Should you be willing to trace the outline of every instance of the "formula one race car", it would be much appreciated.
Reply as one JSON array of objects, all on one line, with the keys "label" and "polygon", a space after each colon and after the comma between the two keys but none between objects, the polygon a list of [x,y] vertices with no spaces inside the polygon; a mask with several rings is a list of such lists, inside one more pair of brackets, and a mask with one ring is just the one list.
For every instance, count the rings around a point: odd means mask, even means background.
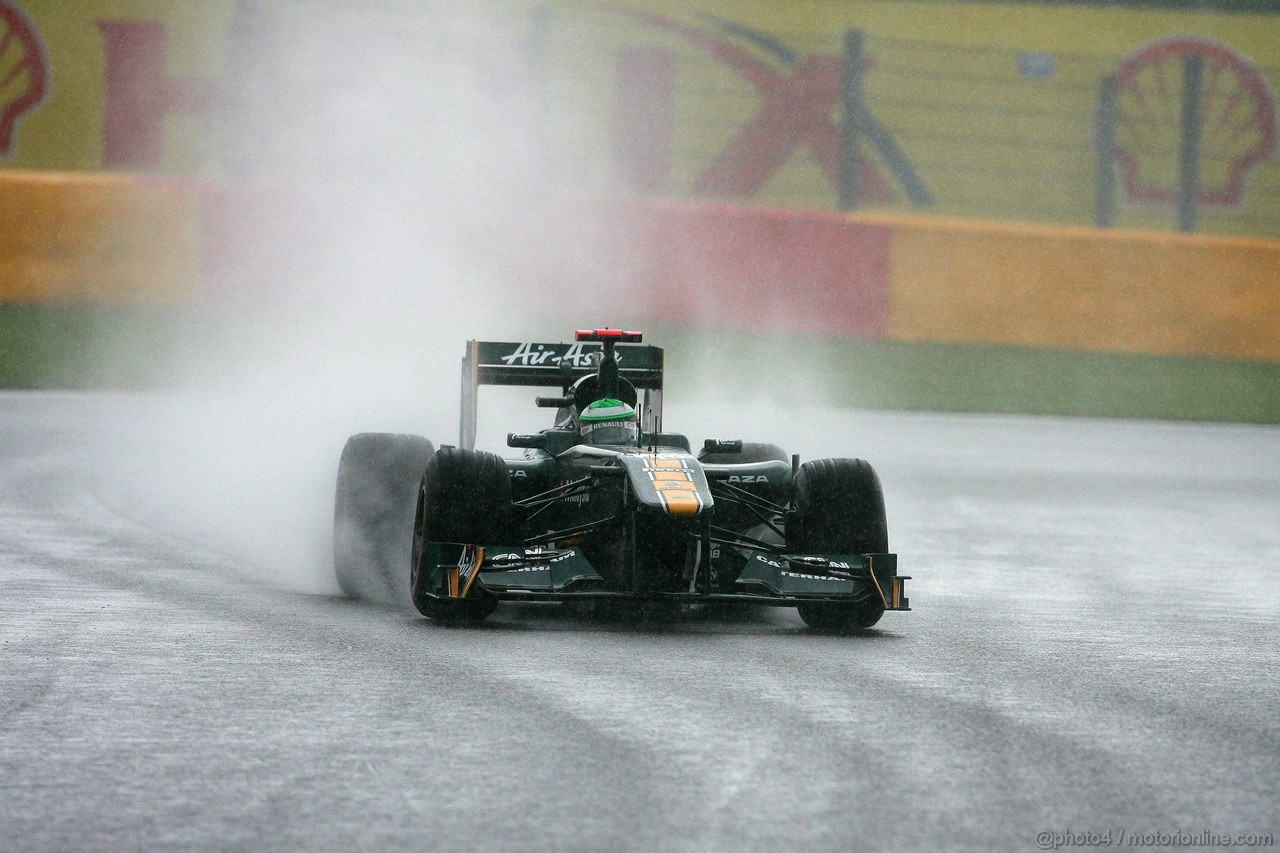
[{"label": "formula one race car", "polygon": [[[577,331],[575,344],[470,342],[463,363],[461,445],[434,449],[424,437],[366,433],[349,438],[340,461],[335,508],[335,568],[340,587],[350,596],[390,601],[409,599],[425,617],[443,622],[477,622],[489,616],[501,601],[741,602],[795,607],[808,626],[834,631],[870,627],[888,610],[910,610],[895,555],[888,552],[885,510],[880,483],[872,467],[861,459],[825,459],[801,463],[774,445],[711,439],[693,456],[687,437],[662,431],[663,349],[639,345],[641,333],[601,329]],[[508,446],[524,451],[514,460],[474,449],[479,385],[557,386],[560,395],[536,398],[536,405],[557,410],[554,426],[533,434],[508,434]]]}]

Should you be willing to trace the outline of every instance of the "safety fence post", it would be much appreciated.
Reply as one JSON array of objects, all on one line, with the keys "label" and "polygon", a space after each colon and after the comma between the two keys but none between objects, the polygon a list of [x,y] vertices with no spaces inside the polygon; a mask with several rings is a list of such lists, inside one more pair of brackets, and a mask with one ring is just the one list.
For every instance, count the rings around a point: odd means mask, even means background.
[{"label": "safety fence post", "polygon": [[845,32],[844,45],[844,63],[841,85],[840,162],[839,210],[850,211],[858,209],[861,198],[860,164],[861,156],[861,117],[864,111],[862,74],[864,51],[864,32],[857,29],[850,29]]},{"label": "safety fence post", "polygon": [[1109,74],[1103,76],[1100,82],[1098,103],[1095,121],[1095,139],[1097,158],[1095,188],[1095,225],[1100,228],[1112,228],[1115,223],[1116,157],[1117,77]]},{"label": "safety fence post", "polygon": [[1199,167],[1202,129],[1203,55],[1196,53],[1188,53],[1183,58],[1183,90],[1179,154],[1178,229],[1184,232],[1193,232],[1197,230],[1200,187]]}]

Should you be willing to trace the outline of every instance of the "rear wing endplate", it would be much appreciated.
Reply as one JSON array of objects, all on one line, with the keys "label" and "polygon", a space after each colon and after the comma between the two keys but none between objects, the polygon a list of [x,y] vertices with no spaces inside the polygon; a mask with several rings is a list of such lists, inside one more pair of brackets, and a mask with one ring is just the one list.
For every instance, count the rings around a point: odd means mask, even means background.
[{"label": "rear wing endplate", "polygon": [[[578,378],[595,372],[602,353],[602,344],[586,342],[564,343],[494,342],[470,340],[462,362],[460,447],[475,448],[479,386],[486,385],[541,387],[559,387],[564,394]],[[619,344],[615,350],[619,365],[619,374],[642,392],[642,428],[647,432],[661,432],[664,349],[655,346]]]}]

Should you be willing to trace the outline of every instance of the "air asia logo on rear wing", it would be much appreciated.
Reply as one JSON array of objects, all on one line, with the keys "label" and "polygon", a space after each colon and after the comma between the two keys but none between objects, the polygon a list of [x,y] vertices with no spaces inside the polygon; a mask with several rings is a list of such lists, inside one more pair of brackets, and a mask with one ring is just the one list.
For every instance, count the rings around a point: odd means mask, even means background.
[{"label": "air asia logo on rear wing", "polygon": [[[567,387],[574,378],[596,370],[602,355],[602,344],[591,341],[549,343],[470,340],[462,364],[462,387],[460,445],[466,448],[474,447],[479,387],[488,385],[536,387]],[[620,376],[645,395],[643,406],[645,420],[643,428],[650,432],[661,432],[661,393],[663,385],[664,352],[661,347],[637,344],[619,344],[615,351]]]},{"label": "air asia logo on rear wing", "polygon": [[[509,366],[569,365],[574,368],[592,368],[600,362],[602,351],[600,346],[581,343],[558,345],[553,344],[521,343],[513,352],[500,358],[503,363]],[[620,365],[623,361],[624,353],[620,351],[615,356]]]},{"label": "air asia logo on rear wing", "polygon": [[[476,371],[479,384],[537,384],[556,385],[562,383],[565,373],[579,373],[596,370],[602,357],[603,345],[592,341],[557,342],[470,341],[464,362]],[[620,343],[615,350],[615,355],[623,375],[639,387],[660,388],[664,354],[660,347]]]}]

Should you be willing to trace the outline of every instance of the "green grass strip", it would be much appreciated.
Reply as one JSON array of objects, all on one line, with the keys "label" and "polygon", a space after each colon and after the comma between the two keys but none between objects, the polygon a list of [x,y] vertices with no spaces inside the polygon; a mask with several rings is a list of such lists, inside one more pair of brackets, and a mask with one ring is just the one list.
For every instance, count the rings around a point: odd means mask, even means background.
[{"label": "green grass strip", "polygon": [[668,347],[667,364],[673,393],[681,375],[696,383],[708,383],[748,396],[761,396],[795,406],[819,398],[828,404],[885,409],[1015,413],[1280,424],[1280,363],[1201,358],[1033,349],[1005,346],[848,339],[837,336],[647,328],[646,340]]},{"label": "green grass strip", "polygon": [[[850,339],[842,336],[643,325],[647,341],[667,348],[668,387],[673,395],[727,393],[784,405],[816,404],[885,409],[991,412],[1280,424],[1280,362],[1272,362],[1033,349],[1003,346]],[[174,361],[197,350],[211,318],[177,308],[86,305],[0,305],[0,388],[162,388],[171,378]],[[464,331],[483,338],[483,328]]]},{"label": "green grass strip", "polygon": [[174,308],[80,304],[58,305],[35,304],[0,304],[0,387],[19,389],[57,388],[64,389],[125,388],[154,387],[164,366],[164,355],[182,324],[182,314]]}]

